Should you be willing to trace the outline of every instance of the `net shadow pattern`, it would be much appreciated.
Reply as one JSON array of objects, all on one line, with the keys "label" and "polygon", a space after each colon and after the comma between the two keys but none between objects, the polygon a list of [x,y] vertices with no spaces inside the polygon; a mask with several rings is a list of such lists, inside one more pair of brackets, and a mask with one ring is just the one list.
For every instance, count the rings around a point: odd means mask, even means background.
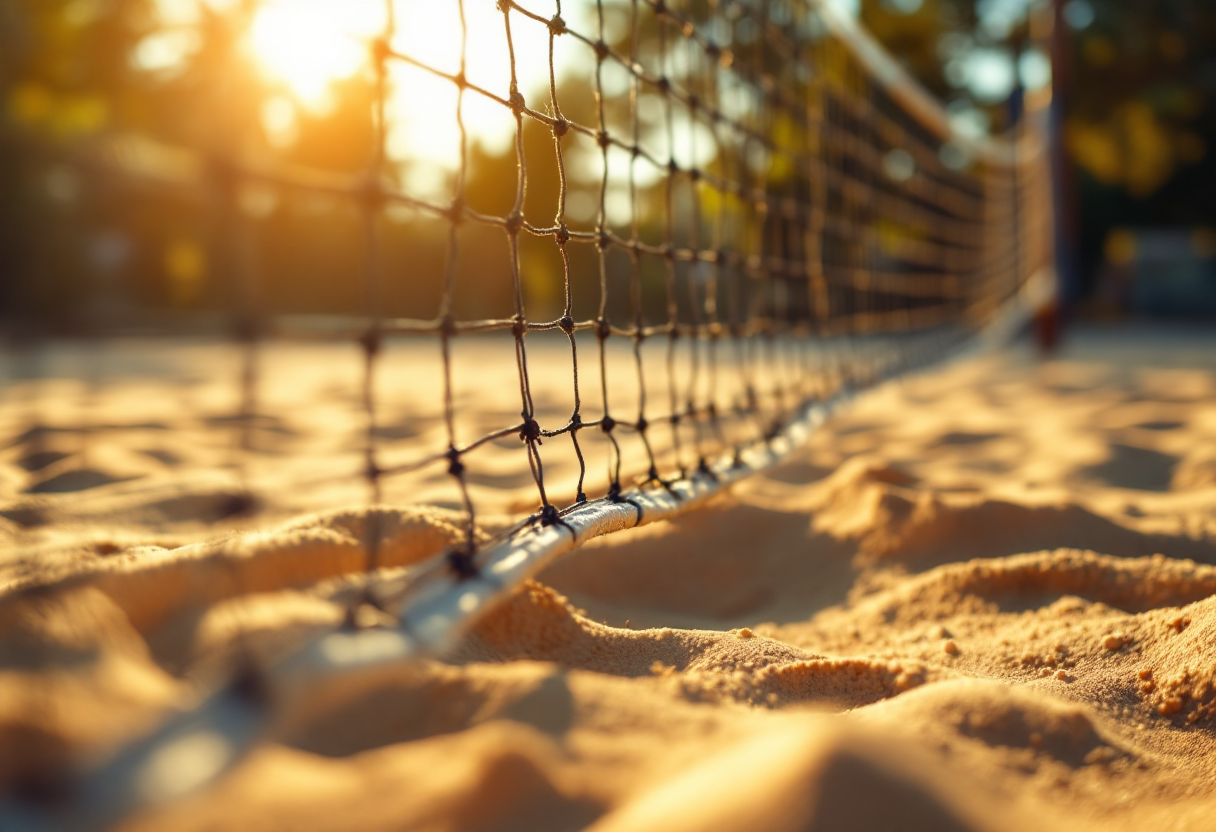
[{"label": "net shadow pattern", "polygon": [[[362,476],[372,505],[381,503],[386,479],[432,469],[446,471],[464,516],[465,540],[446,556],[456,574],[476,573],[480,519],[468,476],[484,447],[517,439],[535,486],[537,509],[518,524],[561,525],[563,514],[590,500],[628,501],[631,488],[665,488],[692,475],[714,477],[712,462],[773,440],[808,404],[944,351],[980,329],[1050,256],[1044,215],[1026,209],[1047,200],[1046,168],[1030,159],[988,157],[918,121],[839,37],[814,0],[594,0],[583,28],[567,24],[560,0],[542,15],[531,2],[459,0],[461,51],[458,69],[449,72],[397,48],[398,10],[387,1],[385,30],[367,46],[375,130],[366,172],[351,177],[212,148],[194,150],[205,197],[218,203],[228,228],[232,330],[245,351],[239,378],[238,458],[253,451],[260,388],[259,343],[274,335],[354,339],[362,351],[361,406],[365,421]],[[269,309],[252,249],[253,228],[241,208],[241,189],[251,181],[299,198],[313,193],[348,202],[361,216],[364,319],[304,332]],[[453,89],[460,156],[443,197],[408,192],[388,153],[395,68],[405,65]],[[408,459],[387,461],[381,446],[377,379],[387,338],[433,338],[442,367],[442,445],[412,448]],[[457,340],[496,332],[512,338],[519,418],[471,438],[462,424],[453,351]],[[476,138],[464,122],[465,101],[474,97],[502,110],[514,123],[515,196],[508,212],[486,213],[469,190],[470,152]],[[512,314],[492,319],[462,316],[460,260],[468,255],[462,231],[476,225],[505,238]],[[442,268],[424,273],[395,273],[386,268],[386,210],[403,209],[442,225],[446,242]],[[499,15],[510,62],[504,90],[490,89],[468,80],[468,15]],[[530,339],[559,333],[569,346],[569,411],[558,418],[539,395]],[[561,264],[558,314],[538,318],[523,248],[528,240],[550,244]],[[551,216],[531,210],[527,192],[544,160],[529,154],[525,134],[538,128],[550,135],[558,185]],[[436,285],[439,307],[431,317],[385,315],[385,294],[396,280]],[[516,47],[524,28],[543,32],[548,43],[548,90],[523,90]],[[555,491],[545,468],[559,454],[577,460],[577,483],[570,498]],[[367,533],[368,569],[378,567],[380,536],[374,512]],[[558,71],[558,45],[581,54],[578,72]],[[591,219],[570,209],[575,194],[592,199]],[[628,371],[611,356],[629,354]],[[574,100],[589,89],[594,105]]]}]

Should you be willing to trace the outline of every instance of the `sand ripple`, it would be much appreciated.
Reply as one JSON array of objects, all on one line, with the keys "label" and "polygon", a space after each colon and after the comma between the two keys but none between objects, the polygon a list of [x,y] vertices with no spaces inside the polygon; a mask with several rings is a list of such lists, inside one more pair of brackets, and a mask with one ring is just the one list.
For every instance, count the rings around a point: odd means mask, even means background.
[{"label": "sand ripple", "polygon": [[[970,363],[878,393],[828,427],[790,464],[675,522],[611,536],[554,565],[479,624],[451,658],[388,667],[301,691],[252,756],[214,788],[127,823],[125,830],[207,829],[636,830],[1044,830],[1212,828],[1216,764],[1216,491],[1212,368],[1163,335],[1119,340],[1097,332],[1080,338],[1060,360],[1040,364],[1020,353]],[[75,762],[103,756],[192,700],[206,680],[238,656],[266,656],[342,619],[341,587],[364,569],[369,517],[379,526],[382,565],[412,565],[459,539],[459,516],[438,507],[302,511],[301,504],[363,505],[357,494],[263,489],[272,522],[218,533],[199,518],[226,518],[234,491],[195,466],[208,450],[149,455],[147,436],[132,428],[129,448],[92,460],[95,476],[74,499],[63,452],[16,447],[0,461],[11,499],[0,508],[0,535],[23,542],[0,562],[0,793],[55,796]],[[323,429],[301,414],[275,430],[277,453]],[[504,468],[486,467],[482,481],[523,505],[532,498]],[[392,430],[404,441],[424,428],[406,420]],[[53,530],[35,533],[45,515],[60,518]],[[167,466],[195,473],[157,480]]]}]

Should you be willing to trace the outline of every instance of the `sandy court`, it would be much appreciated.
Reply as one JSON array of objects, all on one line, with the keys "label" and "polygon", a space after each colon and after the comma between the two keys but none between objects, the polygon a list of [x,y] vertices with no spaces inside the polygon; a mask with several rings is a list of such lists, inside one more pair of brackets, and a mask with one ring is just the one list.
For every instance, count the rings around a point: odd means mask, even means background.
[{"label": "sandy court", "polygon": [[[1216,828],[1216,598],[1216,336],[1200,329],[1079,328],[1049,362],[1022,345],[882,387],[827,424],[792,459],[677,520],[603,538],[555,564],[481,624],[450,659],[396,666],[300,692],[249,758],[213,787],[130,820],[123,829],[1015,830]],[[354,347],[274,346],[262,352],[254,451],[234,453],[237,351],[225,344],[154,345],[110,343],[99,356],[68,346],[10,361],[0,424],[0,797],[55,801],[73,761],[96,761],[190,702],[235,655],[271,656],[343,619],[332,588],[360,569],[368,488],[359,476],[365,432]],[[390,464],[446,440],[435,368],[408,345],[387,355],[379,377],[378,440]],[[459,535],[451,477],[434,467],[387,480],[380,522],[386,564],[413,563]],[[509,347],[460,356],[459,430],[483,431],[519,416]],[[473,496],[491,525],[538,502],[519,440],[492,442],[469,463]],[[570,406],[568,353],[538,346],[543,418],[560,421]],[[578,464],[560,437],[542,448],[558,502],[571,499]],[[605,440],[587,437],[588,474],[597,489],[607,480]],[[229,511],[244,483],[258,496],[261,513],[245,519]],[[598,413],[597,369],[584,379]],[[609,371],[628,372],[627,351]]]}]

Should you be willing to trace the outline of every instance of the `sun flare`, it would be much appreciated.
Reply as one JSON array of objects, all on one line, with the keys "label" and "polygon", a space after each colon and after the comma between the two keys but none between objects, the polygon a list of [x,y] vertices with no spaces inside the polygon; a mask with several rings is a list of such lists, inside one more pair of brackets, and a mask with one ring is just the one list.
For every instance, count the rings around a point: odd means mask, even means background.
[{"label": "sun flare", "polygon": [[[389,154],[400,160],[426,163],[415,167],[421,176],[430,167],[451,170],[459,160],[460,135],[456,115],[458,86],[440,74],[454,75],[463,70],[468,81],[505,99],[509,90],[511,65],[502,14],[490,3],[466,3],[463,23],[459,4],[445,0],[392,0],[394,26],[390,43],[394,52],[413,59],[389,61],[388,92]],[[265,78],[280,86],[299,106],[315,113],[332,107],[335,84],[368,69],[372,42],[386,33],[389,15],[385,0],[264,0],[253,17],[248,40],[250,53]],[[468,139],[502,152],[509,147],[514,126],[508,110],[480,95],[465,94],[462,113]],[[545,26],[528,21],[515,24],[512,35],[521,87],[540,88],[547,84],[548,32]],[[547,3],[535,0],[531,4],[543,12]],[[559,55],[559,72],[566,64]]]},{"label": "sun flare", "polygon": [[384,4],[373,0],[267,0],[256,12],[250,31],[250,45],[256,60],[268,77],[283,84],[306,106],[316,109],[324,108],[333,83],[352,76],[367,64],[368,42],[383,30],[385,23]]}]

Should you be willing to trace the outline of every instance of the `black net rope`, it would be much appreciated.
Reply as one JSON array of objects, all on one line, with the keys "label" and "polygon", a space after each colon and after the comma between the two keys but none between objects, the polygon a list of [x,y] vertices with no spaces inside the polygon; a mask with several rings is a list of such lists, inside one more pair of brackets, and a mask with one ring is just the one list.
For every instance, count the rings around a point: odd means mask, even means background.
[{"label": "black net rope", "polygon": [[[468,208],[464,191],[468,136],[460,119],[461,156],[452,203],[439,206],[394,193],[390,196],[447,219],[450,231],[440,316],[433,322],[398,323],[398,331],[437,333],[443,346],[448,447],[407,465],[382,469],[369,460],[369,479],[443,463],[457,483],[468,519],[467,553],[473,552],[476,519],[465,478],[468,457],[485,443],[516,434],[523,443],[541,507],[531,520],[560,523],[561,511],[545,485],[545,441],[568,437],[579,468],[575,504],[586,501],[587,460],[578,434],[598,428],[609,441],[607,498],[619,501],[629,484],[654,484],[708,470],[711,457],[771,438],[797,407],[832,383],[811,370],[812,352],[830,338],[849,341],[968,323],[968,314],[1016,289],[1026,272],[1015,261],[1018,243],[990,240],[994,225],[1016,238],[1008,206],[990,211],[989,204],[1016,202],[1001,171],[974,161],[967,172],[953,169],[941,159],[941,141],[900,120],[898,109],[869,79],[857,61],[828,36],[811,3],[728,2],[707,4],[705,20],[761,32],[742,48],[709,37],[694,16],[660,0],[629,0],[627,55],[605,40],[605,2],[596,2],[597,31],[580,33],[564,22],[560,2],[551,18],[510,0],[499,0],[512,71],[506,98],[467,82],[464,67],[450,75],[380,44],[376,59],[406,61],[455,85],[459,97],[480,95],[509,109],[514,119],[517,179],[513,209],[505,216],[486,216]],[[454,426],[450,341],[459,334],[502,329],[513,335],[520,397],[520,422],[460,444]],[[454,321],[459,228],[466,221],[500,226],[509,242],[514,315],[506,320]],[[564,425],[540,424],[528,357],[527,334],[557,329],[570,345],[573,409]],[[527,317],[520,251],[522,235],[551,238],[562,260],[564,307],[559,319],[538,322]],[[553,223],[541,227],[523,216],[530,169],[523,136],[529,119],[551,131],[560,183]],[[575,133],[593,140],[601,152],[596,227],[577,231],[567,221],[568,178],[563,148]],[[560,37],[581,41],[594,64],[595,124],[581,124],[563,115],[553,46]],[[514,28],[546,26],[549,44],[549,98],[542,110],[528,105],[517,80]],[[569,248],[590,245],[599,254],[599,314],[592,320],[575,320]],[[609,342],[617,337],[632,342],[638,411],[626,414],[613,406],[613,390],[626,382],[609,374]],[[661,238],[644,239],[636,178],[639,165],[661,172]],[[656,338],[666,342],[667,410],[655,414],[648,399],[643,343]],[[600,368],[600,412],[585,414],[577,332],[595,333]],[[642,87],[659,95],[665,155],[644,146],[637,110]],[[644,258],[661,262],[665,296],[663,317],[648,321],[641,301]],[[608,223],[607,199],[623,157],[631,210],[628,232]],[[602,76],[610,62],[627,71],[629,88],[625,118],[612,118]],[[628,255],[628,314],[609,314],[612,252]],[[892,221],[911,231],[885,263],[876,263],[882,223]],[[851,358],[837,372],[865,376],[879,347],[845,344]],[[636,435],[645,453],[641,471],[625,471],[621,434]],[[723,85],[752,98],[743,116],[727,113]],[[708,127],[713,161],[698,165],[696,147],[700,126]],[[725,364],[735,371],[735,396],[723,397],[718,380]],[[664,474],[653,437],[664,430],[671,464]],[[681,165],[675,151],[682,120],[692,162]],[[675,367],[679,350],[686,349],[690,370],[681,384]],[[890,172],[893,152],[914,170]],[[771,170],[781,163],[791,174],[776,184]],[[757,378],[759,365],[774,375],[766,386]],[[779,120],[795,140],[777,141]]]},{"label": "black net rope", "polygon": [[[230,513],[250,512],[258,505],[248,474],[258,419],[260,343],[276,334],[293,334],[263,290],[250,219],[240,209],[242,186],[264,184],[298,199],[319,194],[350,203],[361,216],[364,320],[351,331],[362,352],[363,476],[370,505],[383,503],[386,480],[411,473],[445,469],[464,518],[464,541],[447,555],[457,574],[475,574],[480,522],[469,478],[483,448],[516,437],[535,486],[538,509],[520,523],[562,524],[564,513],[597,498],[628,502],[631,488],[666,487],[695,474],[713,478],[713,461],[769,442],[810,403],[866,382],[915,355],[943,350],[980,329],[1048,258],[1046,213],[1023,208],[1046,200],[1044,167],[1018,158],[1016,140],[1002,154],[924,121],[840,32],[837,13],[816,0],[587,0],[579,6],[582,28],[567,23],[562,4],[505,0],[458,0],[460,55],[454,72],[430,64],[396,46],[400,29],[420,24],[386,0],[385,29],[367,45],[373,130],[366,171],[356,176],[306,169],[273,157],[243,158],[239,138],[191,151],[204,161],[203,190],[222,207],[233,337],[243,348],[233,462],[242,490]],[[406,460],[385,461],[379,437],[378,379],[387,338],[433,337],[441,364],[443,445],[414,444]],[[404,65],[452,88],[458,147],[447,201],[403,188],[388,149],[395,108],[415,106],[394,75]],[[456,341],[489,333],[511,334],[519,399],[519,419],[472,437],[457,396]],[[505,214],[484,213],[469,189],[474,136],[465,121],[466,102],[473,97],[499,108],[514,121],[514,197]],[[512,314],[498,318],[467,318],[461,299],[481,287],[462,284],[468,227],[496,230],[505,238]],[[394,205],[447,226],[441,267],[403,272],[387,267],[392,231],[382,220]],[[468,15],[499,16],[510,69],[498,91],[468,80]],[[555,371],[530,359],[531,338],[559,331],[568,342],[570,411],[560,421],[538,391],[537,374]],[[532,240],[549,240],[560,262],[560,313],[538,321],[524,249]],[[528,193],[546,159],[531,158],[526,133],[539,128],[551,137],[557,184],[551,216],[538,217]],[[433,318],[385,315],[385,294],[402,281],[436,286],[439,302]],[[517,46],[525,28],[548,38],[547,85],[524,93]],[[578,468],[573,494],[553,486],[546,464],[569,453]],[[371,511],[366,535],[367,569],[379,567],[379,514]],[[592,222],[574,220],[569,204],[575,191],[595,201]],[[572,152],[580,164],[598,156],[598,183],[571,175]],[[240,80],[234,67],[216,82],[216,107]],[[558,44],[579,52],[573,68],[558,69]],[[627,365],[612,361],[619,344],[632,356]],[[417,105],[424,125],[441,117]],[[239,135],[240,119],[222,122]],[[592,261],[599,280],[585,279]],[[625,203],[627,221],[611,206]]]},{"label": "black net rope", "polygon": [[[500,557],[525,533],[581,535],[620,527],[586,517],[589,509],[642,512],[656,493],[676,503],[750,468],[757,452],[784,450],[816,406],[949,353],[989,327],[1051,259],[1046,158],[1027,125],[1008,141],[967,140],[951,131],[940,108],[927,114],[920,92],[872,54],[872,44],[821,0],[586,0],[576,9],[569,0],[455,0],[462,37],[456,69],[433,66],[397,46],[397,33],[414,22],[387,1],[384,31],[367,45],[372,133],[365,171],[351,176],[238,153],[239,140],[163,151],[203,174],[156,185],[198,194],[219,207],[225,242],[229,332],[240,348],[232,463],[240,488],[224,518],[257,510],[256,439],[267,369],[260,354],[270,339],[297,336],[359,345],[362,479],[370,508],[363,532],[368,573],[382,567],[382,504],[394,479],[426,471],[447,478],[461,517],[462,540],[425,567],[473,599],[454,596],[445,627],[524,574]],[[272,187],[291,198],[328,197],[356,210],[360,231],[362,315],[309,324],[277,314],[240,195],[249,183]],[[138,785],[163,752],[204,732],[232,749],[215,775],[262,735],[274,678],[249,672],[146,740],[123,750],[79,789],[73,809],[82,829],[123,817],[152,801]],[[446,199],[405,189],[388,148],[395,107],[413,107],[409,89],[398,89],[396,70],[405,65],[452,89],[458,146]],[[381,377],[390,340],[430,345],[439,365],[439,428],[409,440],[406,459],[384,453]],[[513,185],[505,212],[483,211],[473,181],[475,140],[464,106],[474,98],[497,109],[513,123]],[[536,502],[488,543],[473,479],[489,447],[508,443],[531,475]],[[301,687],[296,675],[357,660],[413,655],[440,640],[419,631],[407,610],[388,628],[334,660],[321,647],[282,669],[282,690]],[[493,232],[504,241],[510,312],[500,317],[469,316],[464,300],[484,287],[468,282],[469,228]],[[515,372],[469,405],[459,392],[458,344],[495,334],[510,337]],[[381,220],[396,207],[442,227],[442,262],[401,270],[390,265],[394,229]],[[469,20],[498,16],[510,71],[495,90],[469,80]],[[556,314],[540,317],[526,249],[540,242],[559,262]],[[405,282],[436,288],[435,314],[410,317],[388,311],[391,290]],[[524,89],[519,44],[526,29],[547,39],[547,84]],[[541,218],[533,207],[543,164],[526,136],[538,129],[550,140],[557,187]],[[0,816],[49,829],[62,818],[0,803]],[[538,337],[564,338],[569,364],[537,360]],[[397,609],[371,580],[349,609]],[[495,409],[477,404],[510,393],[519,413],[484,431]],[[573,459],[574,485],[553,482],[556,463]],[[239,77],[216,80],[216,113]],[[79,430],[94,445],[105,440],[102,425]],[[576,196],[591,199],[591,220],[573,210]],[[580,57],[559,70],[559,47]],[[418,103],[423,125],[442,118]],[[412,366],[392,381],[410,390]],[[569,396],[553,396],[555,373]],[[25,526],[54,521],[27,515]]]}]

